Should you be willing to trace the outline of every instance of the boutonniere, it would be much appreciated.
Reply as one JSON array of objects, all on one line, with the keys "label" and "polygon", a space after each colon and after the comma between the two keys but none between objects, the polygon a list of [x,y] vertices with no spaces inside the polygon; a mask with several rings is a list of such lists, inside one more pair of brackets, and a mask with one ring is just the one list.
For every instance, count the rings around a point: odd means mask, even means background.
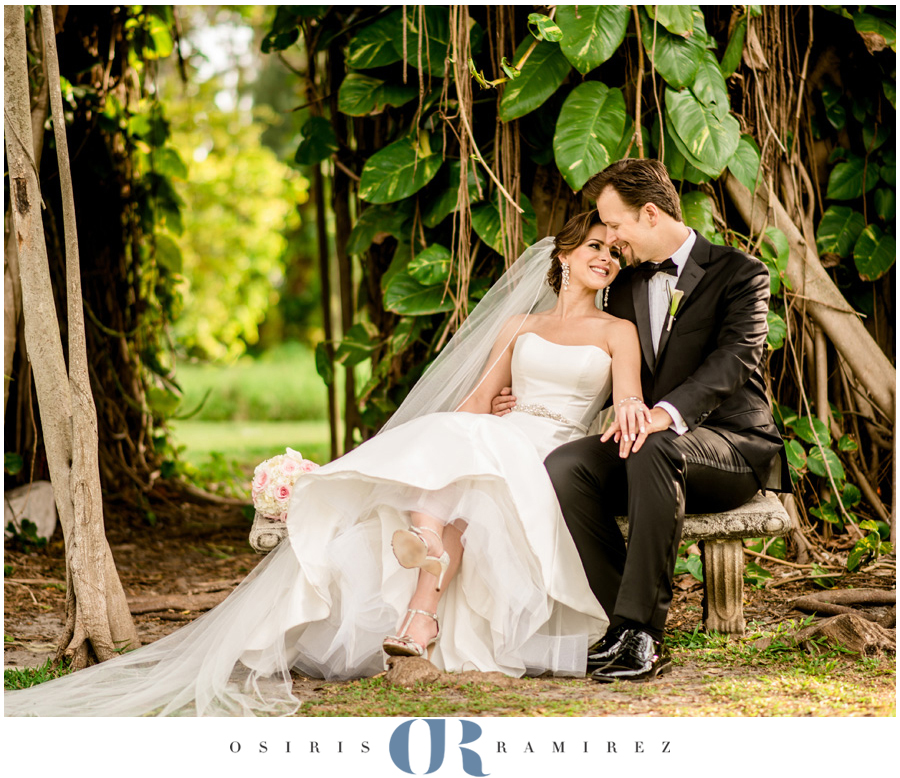
[{"label": "boutonniere", "polygon": [[674,289],[670,286],[668,286],[669,308],[668,312],[669,316],[667,331],[671,331],[672,326],[680,303],[684,295],[684,290]]}]

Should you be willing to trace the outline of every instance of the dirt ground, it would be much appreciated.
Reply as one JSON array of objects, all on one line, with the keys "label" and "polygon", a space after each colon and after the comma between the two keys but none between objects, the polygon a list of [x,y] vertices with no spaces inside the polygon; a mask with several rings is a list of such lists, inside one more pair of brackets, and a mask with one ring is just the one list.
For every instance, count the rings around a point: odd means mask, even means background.
[{"label": "dirt ground", "polygon": [[[159,607],[161,596],[173,607],[134,615],[141,640],[147,644],[177,629],[221,601],[262,558],[248,546],[249,521],[240,508],[186,504],[180,521],[125,526],[107,517],[107,532],[120,575],[133,611]],[[481,712],[506,715],[622,715],[621,701],[628,701],[626,715],[747,715],[736,694],[728,691],[734,683],[761,682],[760,673],[742,663],[707,662],[699,651],[675,651],[676,670],[650,685],[627,685],[627,689],[604,687],[586,680],[484,678],[488,686],[513,696],[515,700]],[[65,591],[64,547],[60,529],[46,547],[28,550],[8,541],[5,549],[4,664],[6,668],[39,666],[54,654],[64,619]],[[860,679],[862,707],[857,706],[849,713],[841,713],[836,700],[828,713],[813,707],[785,708],[786,715],[894,715],[894,657],[886,656],[875,661],[880,669]],[[790,599],[820,590],[804,579],[764,590],[745,586],[745,618],[766,626],[805,615],[791,609]],[[342,685],[297,677],[294,691],[304,703],[301,715],[354,715],[354,710],[342,707]],[[676,579],[676,595],[666,630],[692,632],[701,620],[701,585],[687,574]],[[889,566],[845,578],[840,587],[895,588],[895,571]],[[697,702],[696,691],[715,680],[725,708],[706,714],[690,710]],[[471,703],[471,679],[460,679],[447,687],[448,700],[457,689],[464,708]],[[573,692],[582,699],[583,707],[555,712],[560,700],[572,698]],[[797,572],[789,568],[759,560],[777,579]],[[390,704],[380,715],[404,715]],[[368,687],[355,688],[356,705]],[[384,690],[378,687],[376,699],[383,700]],[[848,665],[843,669],[852,676],[854,668]],[[667,700],[664,709],[660,709],[660,698]]]}]

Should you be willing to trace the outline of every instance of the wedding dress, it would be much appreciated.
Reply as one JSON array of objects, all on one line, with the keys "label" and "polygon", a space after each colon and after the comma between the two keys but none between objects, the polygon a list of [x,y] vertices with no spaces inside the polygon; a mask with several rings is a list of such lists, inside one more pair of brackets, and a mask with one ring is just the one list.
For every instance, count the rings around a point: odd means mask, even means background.
[{"label": "wedding dress", "polygon": [[291,668],[315,677],[343,679],[375,675],[385,668],[382,638],[397,631],[416,585],[418,570],[400,567],[389,543],[395,530],[409,527],[409,511],[420,511],[460,527],[465,551],[458,573],[445,588],[438,609],[442,632],[431,661],[442,670],[500,671],[513,676],[546,672],[583,676],[588,645],[604,634],[608,619],[590,589],[575,546],[564,523],[543,460],[551,449],[584,435],[611,391],[611,356],[596,346],[559,345],[528,331],[515,340],[511,369],[518,410],[502,417],[461,412],[429,413],[389,428],[351,452],[296,481],[288,515],[288,536],[221,605],[161,640],[101,664],[5,697],[5,715],[286,715],[300,707],[291,693]]}]

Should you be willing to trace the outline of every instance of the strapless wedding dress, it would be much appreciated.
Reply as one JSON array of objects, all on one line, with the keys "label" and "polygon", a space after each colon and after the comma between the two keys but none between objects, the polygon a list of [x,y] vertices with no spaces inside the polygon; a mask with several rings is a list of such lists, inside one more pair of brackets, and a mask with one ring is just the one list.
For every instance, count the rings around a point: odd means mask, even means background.
[{"label": "strapless wedding dress", "polygon": [[290,669],[333,680],[375,675],[385,668],[382,639],[398,630],[415,587],[418,571],[401,568],[389,544],[395,530],[409,527],[409,510],[423,511],[446,522],[465,522],[463,563],[442,596],[438,610],[442,631],[431,661],[443,671],[498,671],[515,676],[544,673],[584,675],[587,646],[605,633],[608,618],[591,592],[574,544],[562,517],[542,459],[554,448],[584,435],[611,391],[611,357],[598,347],[557,345],[531,332],[518,336],[512,359],[512,385],[519,409],[502,417],[462,412],[425,415],[378,435],[353,451],[297,481],[288,514],[289,535],[221,605],[166,638],[105,663],[30,689],[4,694],[6,715],[267,715],[291,713],[300,705],[290,692]]}]

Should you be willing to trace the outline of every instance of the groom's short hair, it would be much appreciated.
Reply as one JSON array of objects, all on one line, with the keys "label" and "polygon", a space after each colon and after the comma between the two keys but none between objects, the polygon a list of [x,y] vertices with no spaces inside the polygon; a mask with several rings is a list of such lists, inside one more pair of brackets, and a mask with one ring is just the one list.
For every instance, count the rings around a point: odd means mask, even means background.
[{"label": "groom's short hair", "polygon": [[659,160],[626,158],[610,165],[587,181],[581,192],[594,203],[607,187],[612,187],[628,207],[638,211],[647,203],[652,203],[677,221],[683,221],[679,197],[663,163]]}]

